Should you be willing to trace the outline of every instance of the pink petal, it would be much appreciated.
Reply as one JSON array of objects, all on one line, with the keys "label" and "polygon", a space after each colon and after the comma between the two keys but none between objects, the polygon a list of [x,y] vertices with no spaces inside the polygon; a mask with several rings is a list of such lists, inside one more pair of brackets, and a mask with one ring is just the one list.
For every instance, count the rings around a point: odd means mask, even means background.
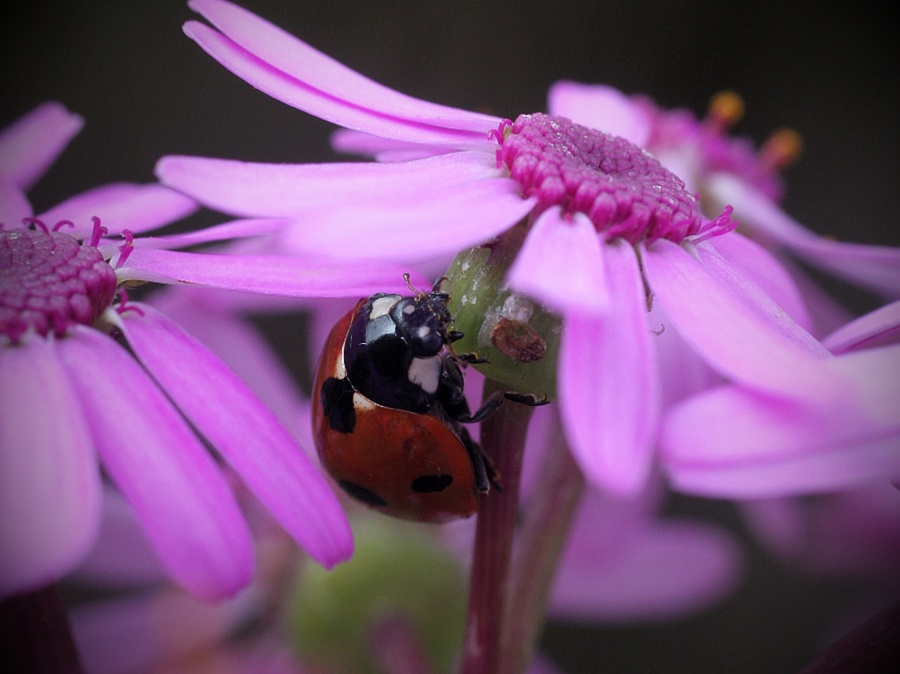
[{"label": "pink petal", "polygon": [[49,102],[37,107],[0,132],[0,179],[9,181],[24,191],[28,191],[42,176],[66,147],[72,138],[81,130],[83,123],[82,117],[72,113],[59,103]]},{"label": "pink petal", "polygon": [[850,354],[834,360],[831,365],[853,383],[844,394],[827,403],[783,400],[730,385],[690,399],[672,410],[662,427],[661,444],[666,468],[674,484],[681,490],[707,495],[747,498],[776,496],[845,488],[870,480],[900,477],[900,345]]},{"label": "pink petal", "polygon": [[[763,247],[738,233],[711,239],[706,245],[698,246],[697,251],[700,259],[710,265],[709,257],[718,253],[724,259],[726,264],[738,270],[759,286],[763,292],[767,294],[796,322],[806,330],[812,330],[813,322],[799,290],[785,267]],[[717,267],[722,266],[720,262]]]},{"label": "pink petal", "polygon": [[590,220],[578,212],[571,216],[563,214],[559,207],[552,207],[539,216],[532,226],[508,274],[509,285],[519,292],[528,295],[561,312],[572,311],[595,314],[605,311],[611,302],[611,292],[608,288],[604,270],[604,259],[600,238]]},{"label": "pink petal", "polygon": [[453,256],[462,249],[488,241],[524,218],[533,209],[534,199],[522,199],[516,182],[505,178],[497,178],[470,182],[458,185],[440,186],[403,201],[393,199],[367,204],[352,203],[340,208],[334,207],[323,209],[310,219],[311,227],[299,225],[286,233],[286,245],[295,251],[312,255],[356,259],[389,260],[408,263]]},{"label": "pink petal", "polygon": [[424,145],[399,141],[376,136],[362,132],[345,129],[338,129],[331,134],[331,147],[338,152],[373,157],[380,162],[398,162],[413,161],[433,156],[456,152],[454,147],[430,144]]},{"label": "pink petal", "polygon": [[95,586],[132,588],[159,584],[166,581],[165,572],[154,549],[143,533],[126,499],[115,489],[107,487],[103,494],[101,528],[96,544],[72,575],[77,579]]},{"label": "pink petal", "polygon": [[373,206],[397,207],[438,189],[501,176],[491,152],[455,152],[450,154],[402,163],[267,164],[182,156],[163,157],[157,165],[156,173],[161,181],[197,199],[209,207],[234,215],[275,217],[308,216],[324,210]]},{"label": "pink petal", "polygon": [[660,398],[656,360],[646,317],[646,300],[638,262],[631,246],[621,241],[604,249],[610,298],[615,298],[601,317],[574,312],[565,314],[559,370],[560,412],[573,454],[589,481],[620,494],[633,494],[643,486],[649,473],[658,420]]},{"label": "pink petal", "polygon": [[118,183],[98,187],[70,198],[40,216],[48,225],[63,220],[72,221],[77,228],[64,230],[83,238],[90,238],[93,226],[91,218],[95,216],[100,218],[102,226],[106,227],[110,235],[119,235],[125,228],[137,233],[159,228],[193,213],[199,207],[190,198],[161,185],[151,184],[142,185]]},{"label": "pink petal", "polygon": [[[138,312],[126,313],[123,328],[130,346],[173,401],[243,479],[249,488],[291,536],[319,562],[329,568],[349,557],[352,551],[352,538],[349,525],[337,498],[305,453],[275,416],[241,380],[207,348],[192,338],[170,319],[149,305],[141,304]],[[197,383],[202,381],[208,393],[198,392]]]},{"label": "pink petal", "polygon": [[650,137],[651,129],[651,121],[646,113],[627,96],[615,88],[603,85],[591,85],[568,81],[559,81],[550,86],[548,97],[548,110],[550,114],[562,116],[582,125],[613,135],[622,137],[639,147],[645,147]]},{"label": "pink petal", "polygon": [[234,594],[251,580],[254,564],[250,533],[230,489],[211,456],[172,405],[127,352],[109,338],[87,328],[79,328],[59,345],[85,409],[90,411],[88,419],[104,467],[131,504],[140,523],[170,575],[193,594],[208,601]]},{"label": "pink petal", "polygon": [[32,207],[25,193],[8,180],[0,179],[0,224],[9,229],[21,227],[23,218],[31,217],[33,213]]},{"label": "pink petal", "polygon": [[900,301],[896,301],[869,313],[847,324],[827,337],[823,342],[832,352],[837,354],[892,344],[896,344],[900,339]]},{"label": "pink petal", "polygon": [[900,249],[890,247],[841,242],[815,235],[787,215],[774,203],[748,185],[730,176],[720,174],[710,177],[709,188],[722,202],[732,204],[742,221],[788,248],[808,262],[843,278],[892,298],[900,298]]},{"label": "pink petal", "polygon": [[215,352],[263,401],[276,414],[283,425],[297,434],[301,422],[299,410],[303,404],[303,399],[294,381],[267,339],[247,320],[243,320],[226,308],[221,310],[205,302],[209,293],[205,291],[194,293],[183,292],[181,288],[176,288],[171,292],[154,294],[149,301],[201,342]]},{"label": "pink petal", "polygon": [[[210,243],[227,242],[238,239],[256,237],[267,234],[277,234],[290,224],[289,220],[278,218],[265,218],[261,219],[243,219],[177,234],[152,237],[142,237],[134,241],[135,246],[143,248],[159,248],[170,249],[193,246]],[[121,242],[117,241],[100,246],[101,250],[112,255]]]},{"label": "pink petal", "polygon": [[643,258],[644,268],[654,294],[674,326],[701,356],[721,373],[756,387],[805,396],[830,396],[842,388],[841,378],[823,364],[828,353],[797,325],[755,285],[738,272],[723,265],[710,256],[703,257],[704,266],[676,244],[659,239],[649,248]]},{"label": "pink petal", "polygon": [[100,517],[100,486],[99,471],[84,413],[61,363],[50,342],[32,335],[17,346],[4,345],[0,354],[0,525],[0,597],[35,588],[58,579],[71,570],[86,554],[96,538]]},{"label": "pink petal", "polygon": [[[117,272],[118,281],[143,280],[169,284],[196,285],[257,293],[295,297],[363,297],[378,291],[408,291],[402,275],[408,268],[377,262],[346,262],[324,259],[307,259],[290,256],[253,256],[200,253],[136,248]],[[417,274],[412,274],[412,281],[418,287],[429,287],[429,282]]]},{"label": "pink petal", "polygon": [[684,521],[647,520],[635,522],[612,537],[597,535],[595,526],[599,514],[609,513],[608,505],[595,510],[595,505],[604,503],[595,495],[589,493],[578,513],[552,589],[551,615],[557,618],[602,621],[640,621],[669,619],[706,608],[723,597],[734,588],[741,575],[742,560],[737,545],[724,531],[708,525]]},{"label": "pink petal", "polygon": [[83,603],[72,611],[73,634],[86,671],[96,674],[117,674],[168,670],[167,664],[214,647],[240,625],[258,598],[246,593],[234,600],[212,604],[198,601],[188,595],[170,590],[147,596],[106,599],[87,604]]},{"label": "pink petal", "polygon": [[378,84],[317,51],[274,25],[237,6],[216,0],[194,0],[188,4],[216,25],[227,37],[196,21],[185,24],[185,32],[222,65],[261,91],[287,104],[341,126],[413,142],[453,143],[457,146],[487,146],[487,133],[498,126],[500,119],[415,99]]}]

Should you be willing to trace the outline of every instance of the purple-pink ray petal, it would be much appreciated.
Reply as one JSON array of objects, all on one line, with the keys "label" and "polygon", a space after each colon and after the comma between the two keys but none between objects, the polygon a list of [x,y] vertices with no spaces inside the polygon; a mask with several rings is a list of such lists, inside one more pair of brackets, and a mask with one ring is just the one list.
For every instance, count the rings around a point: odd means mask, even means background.
[{"label": "purple-pink ray petal", "polygon": [[163,583],[168,579],[155,551],[143,533],[126,499],[112,487],[106,487],[103,492],[100,532],[95,545],[72,575],[76,579],[96,586],[129,588],[144,587]]},{"label": "purple-pink ray petal", "polygon": [[[178,284],[244,291],[254,293],[292,297],[363,297],[379,291],[390,292],[409,292],[402,275],[410,269],[383,262],[357,261],[289,256],[261,255],[255,256],[200,253],[138,248],[133,251],[123,266],[116,270],[119,281],[142,280],[167,284]],[[416,287],[428,287],[429,281],[417,273],[411,273],[411,279]]]},{"label": "purple-pink ray petal", "polygon": [[86,554],[96,538],[100,517],[100,486],[99,471],[84,413],[53,346],[44,339],[26,336],[18,346],[4,346],[0,356],[0,519],[0,596],[26,591],[57,580],[73,568]]},{"label": "purple-pink ray petal", "polygon": [[213,350],[263,401],[276,414],[283,424],[297,435],[302,416],[299,411],[304,401],[295,383],[267,339],[246,320],[239,318],[227,305],[220,309],[208,302],[209,291],[190,292],[179,287],[167,292],[155,293],[149,301],[201,342]]},{"label": "purple-pink ray petal", "polygon": [[603,85],[591,85],[568,81],[559,81],[551,85],[548,94],[548,113],[565,117],[579,124],[613,135],[622,137],[638,147],[645,147],[651,135],[651,121],[645,110],[636,105],[630,98],[615,88]]},{"label": "purple-pink ray petal", "polygon": [[739,548],[724,531],[706,524],[677,520],[672,521],[645,519],[617,532],[615,537],[597,535],[595,525],[604,526],[600,517],[614,509],[590,492],[584,499],[577,516],[552,589],[551,615],[560,618],[623,622],[669,619],[705,608],[727,595],[741,577],[742,560]]},{"label": "purple-pink ray petal", "polygon": [[483,243],[500,234],[526,216],[534,206],[535,199],[522,199],[516,183],[504,177],[470,182],[458,185],[437,187],[402,202],[383,200],[368,205],[353,203],[343,207],[324,208],[318,213],[285,233],[285,243],[292,251],[318,256],[331,256],[343,259],[403,260],[409,263],[442,257],[448,260],[462,249]]},{"label": "purple-pink ray petal", "polygon": [[531,228],[508,274],[509,286],[560,312],[573,311],[585,314],[598,314],[606,310],[612,300],[611,292],[607,285],[601,240],[590,220],[581,213],[565,215],[557,205],[540,214]]},{"label": "purple-pink ray petal", "polygon": [[659,239],[643,255],[644,269],[653,293],[674,326],[701,356],[721,373],[755,387],[804,396],[830,396],[843,387],[842,379],[824,365],[828,353],[795,323],[754,283],[735,270],[719,264],[713,256],[706,256],[707,267],[676,244]]},{"label": "purple-pink ray petal", "polygon": [[233,594],[248,584],[253,574],[254,564],[251,535],[228,485],[206,448],[163,394],[125,350],[109,338],[90,329],[79,327],[59,345],[82,402],[104,467],[131,504],[140,523],[170,575],[193,594],[209,601]]},{"label": "purple-pink ray petal", "polygon": [[832,361],[832,368],[842,371],[855,386],[829,404],[816,401],[791,401],[733,386],[717,389],[688,400],[673,409],[665,421],[661,437],[664,464],[674,484],[682,490],[714,496],[749,498],[776,496],[846,488],[874,479],[896,479],[900,472],[900,345],[848,354]]},{"label": "purple-pink ray petal", "polygon": [[0,178],[0,224],[7,229],[19,228],[23,226],[22,220],[33,215],[32,207],[25,193],[10,181]]},{"label": "purple-pink ray petal", "polygon": [[873,311],[848,323],[832,333],[823,340],[823,344],[836,354],[892,344],[900,343],[900,301],[896,301]]},{"label": "purple-pink ray petal", "polygon": [[165,186],[153,184],[114,183],[95,188],[70,198],[39,216],[47,225],[64,219],[73,222],[76,228],[65,231],[81,238],[89,238],[93,229],[92,217],[97,216],[110,235],[119,235],[125,229],[138,233],[155,229],[187,216],[197,210],[198,206],[192,199]]},{"label": "purple-pink ray petal", "polygon": [[258,597],[251,593],[245,593],[233,600],[213,603],[201,602],[181,592],[168,590],[148,595],[108,598],[92,603],[82,603],[72,611],[72,630],[84,667],[93,674],[116,674],[167,670],[167,665],[197,653],[205,647],[210,648],[238,628],[258,602]]},{"label": "purple-pink ray petal", "polygon": [[[149,305],[137,304],[139,311],[124,314],[123,329],[127,340],[145,366],[192,423],[236,471],[255,495],[292,537],[319,562],[329,568],[349,557],[352,551],[352,537],[349,524],[337,498],[306,454],[268,408],[259,399],[214,353],[191,337],[173,321]],[[204,390],[198,390],[197,382],[203,382]]]},{"label": "purple-pink ray petal", "polygon": [[709,189],[720,200],[733,205],[740,219],[762,234],[771,238],[808,262],[845,279],[895,299],[900,297],[900,248],[843,242],[815,235],[794,220],[773,202],[744,182],[725,174],[718,174],[709,178]]},{"label": "purple-pink ray petal", "polygon": [[503,175],[496,167],[493,154],[485,152],[455,152],[451,154],[402,163],[265,164],[199,157],[171,156],[162,158],[157,165],[156,174],[162,182],[197,199],[209,207],[238,216],[288,217],[315,214],[323,210],[381,205],[398,208],[411,200],[458,185]]},{"label": "purple-pink ray petal", "polygon": [[216,0],[198,0],[188,4],[224,31],[224,35],[199,22],[191,21],[184,25],[184,32],[228,70],[266,94],[291,106],[341,126],[411,142],[450,144],[459,147],[486,147],[489,143],[487,133],[499,125],[499,118],[435,104],[410,97],[383,86],[342,65],[279,28],[239,7]]},{"label": "purple-pink ray petal", "polygon": [[338,129],[331,134],[331,147],[338,152],[373,157],[380,162],[388,162],[413,161],[433,156],[456,152],[456,148],[449,146],[442,147],[434,144],[418,144],[389,139],[362,132],[346,129]]},{"label": "purple-pink ray petal", "polygon": [[728,265],[739,270],[754,282],[780,306],[797,323],[806,330],[812,330],[813,322],[803,298],[795,283],[783,265],[763,247],[738,233],[729,235],[715,238],[698,246],[698,256],[704,261],[716,251],[726,260]]},{"label": "purple-pink ray petal", "polygon": [[[171,249],[245,238],[277,233],[289,225],[291,221],[281,218],[260,218],[258,219],[242,219],[182,233],[155,237],[142,237],[134,241],[135,247],[148,248],[158,248]],[[101,246],[101,250],[108,248],[111,256],[113,248],[119,246],[118,242]]]},{"label": "purple-pink ray petal", "polygon": [[62,105],[56,102],[48,102],[37,107],[0,132],[0,180],[8,180],[25,192],[30,189],[43,175],[82,127],[84,122],[79,115],[71,113]]},{"label": "purple-pink ray petal", "polygon": [[638,262],[633,248],[624,241],[605,247],[607,281],[612,300],[608,309],[600,316],[574,311],[565,314],[559,369],[560,412],[572,452],[589,481],[620,494],[634,494],[643,486],[649,473],[659,414],[660,397],[656,359],[647,322],[645,293]]}]

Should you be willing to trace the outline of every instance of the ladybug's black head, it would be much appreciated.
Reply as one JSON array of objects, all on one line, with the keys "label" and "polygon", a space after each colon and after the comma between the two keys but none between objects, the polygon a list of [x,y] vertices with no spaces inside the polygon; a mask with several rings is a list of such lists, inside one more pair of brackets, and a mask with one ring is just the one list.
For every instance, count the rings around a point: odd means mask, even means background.
[{"label": "ladybug's black head", "polygon": [[443,292],[433,291],[429,294],[420,294],[414,297],[401,299],[391,310],[391,316],[396,325],[396,332],[407,344],[415,357],[423,358],[437,355],[445,345],[458,338],[458,332],[447,331],[451,320],[448,307],[449,295]]}]

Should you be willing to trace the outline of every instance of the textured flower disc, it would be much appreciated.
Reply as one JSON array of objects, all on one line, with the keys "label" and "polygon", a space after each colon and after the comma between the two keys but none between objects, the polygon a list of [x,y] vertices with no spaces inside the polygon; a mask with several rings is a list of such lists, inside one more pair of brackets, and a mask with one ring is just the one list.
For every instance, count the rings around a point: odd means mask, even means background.
[{"label": "textured flower disc", "polygon": [[71,324],[91,325],[111,303],[116,287],[116,275],[97,248],[80,244],[74,237],[61,232],[26,229],[0,231],[0,332],[15,343],[28,329],[45,336],[51,332],[61,336]]},{"label": "textured flower disc", "polygon": [[589,217],[599,232],[610,238],[621,237],[632,243],[663,238],[678,242],[703,230],[707,222],[700,213],[696,198],[687,191],[683,182],[647,153],[624,139],[576,124],[567,119],[544,114],[520,115],[506,132],[498,153],[498,161],[509,169],[511,177],[522,185],[526,197],[538,197],[541,209],[560,204],[566,212],[581,212]]}]

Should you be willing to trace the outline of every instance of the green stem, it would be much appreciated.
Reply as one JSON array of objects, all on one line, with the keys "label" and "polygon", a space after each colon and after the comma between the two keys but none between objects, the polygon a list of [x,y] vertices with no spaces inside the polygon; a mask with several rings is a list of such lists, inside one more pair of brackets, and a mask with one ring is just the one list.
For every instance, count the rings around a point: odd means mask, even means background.
[{"label": "green stem", "polygon": [[[523,672],[530,663],[545,620],[548,601],[559,561],[584,488],[584,479],[567,446],[561,442],[547,448],[542,464],[540,486],[531,497],[524,511],[510,581],[510,599],[506,615],[504,639],[504,658],[500,672]],[[562,437],[562,429],[557,429],[556,437]]]},{"label": "green stem", "polygon": [[[481,443],[484,450],[492,459],[500,477],[503,491],[494,490],[484,499],[478,516],[471,572],[468,611],[461,671],[465,674],[494,674],[500,671],[503,627],[508,586],[509,565],[518,510],[520,477],[528,424],[533,409],[525,405],[505,402],[496,413],[481,425]],[[485,397],[503,388],[495,382],[486,380],[484,390]]]},{"label": "green stem", "polygon": [[82,674],[83,670],[71,632],[67,612],[56,584],[7,598],[0,603],[0,650],[3,654],[4,671],[14,674]]}]

